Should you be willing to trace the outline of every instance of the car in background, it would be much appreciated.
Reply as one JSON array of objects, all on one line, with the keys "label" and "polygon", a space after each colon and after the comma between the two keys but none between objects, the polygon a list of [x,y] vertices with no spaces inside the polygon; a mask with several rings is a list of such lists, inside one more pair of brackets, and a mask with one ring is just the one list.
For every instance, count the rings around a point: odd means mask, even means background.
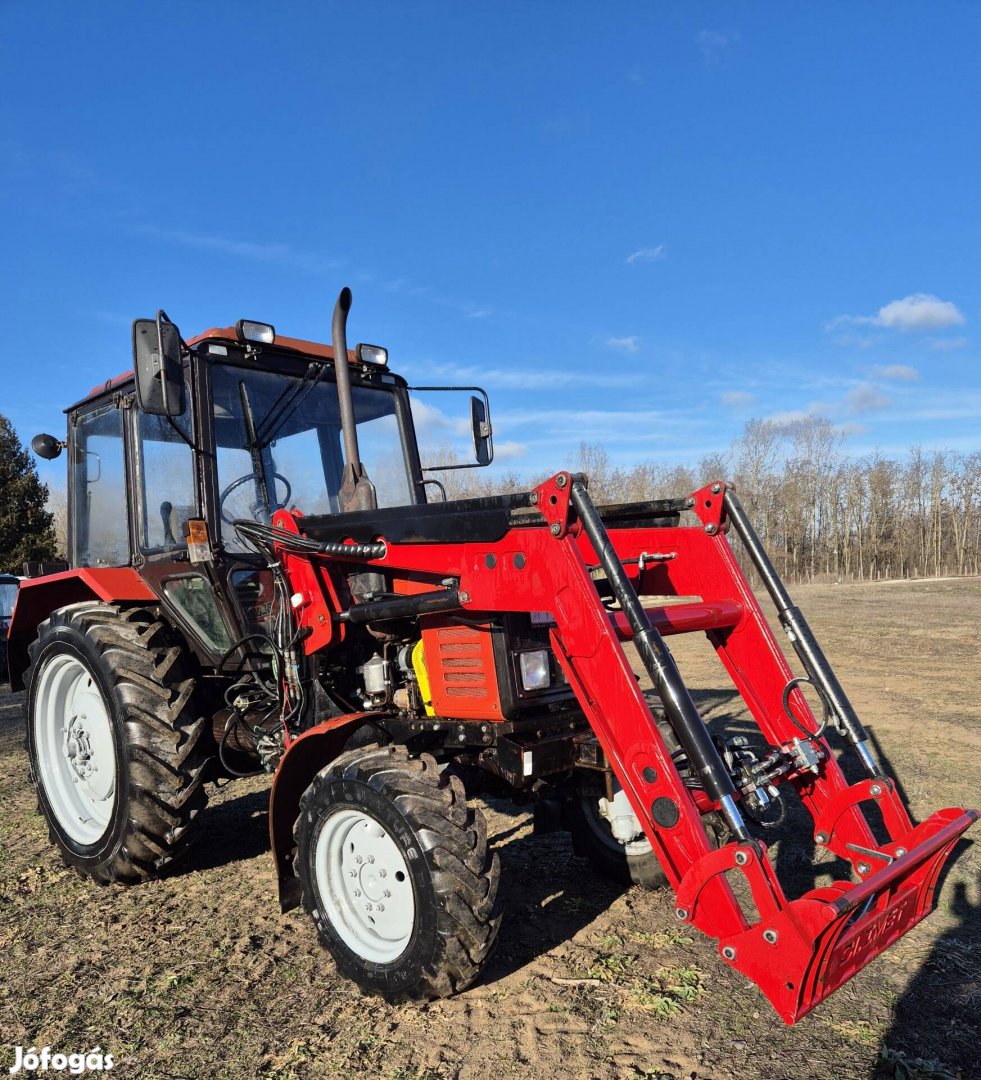
[{"label": "car in background", "polygon": [[7,633],[21,579],[16,576],[8,574],[0,574],[0,683],[8,682],[7,649]]}]

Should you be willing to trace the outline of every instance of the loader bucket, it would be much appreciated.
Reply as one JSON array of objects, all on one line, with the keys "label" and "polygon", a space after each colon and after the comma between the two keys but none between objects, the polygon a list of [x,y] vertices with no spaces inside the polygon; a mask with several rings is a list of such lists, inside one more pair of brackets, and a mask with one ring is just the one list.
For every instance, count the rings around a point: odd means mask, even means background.
[{"label": "loader bucket", "polygon": [[764,853],[748,846],[721,848],[691,867],[677,894],[678,909],[697,925],[701,921],[698,901],[704,887],[715,875],[737,868],[746,873],[761,920],[746,930],[719,939],[722,957],[759,986],[787,1024],[795,1023],[931,912],[938,878],[957,840],[978,817],[977,810],[944,809],[910,831],[894,849],[905,852],[858,884],[841,882],[813,890],[793,901],[783,899]]}]

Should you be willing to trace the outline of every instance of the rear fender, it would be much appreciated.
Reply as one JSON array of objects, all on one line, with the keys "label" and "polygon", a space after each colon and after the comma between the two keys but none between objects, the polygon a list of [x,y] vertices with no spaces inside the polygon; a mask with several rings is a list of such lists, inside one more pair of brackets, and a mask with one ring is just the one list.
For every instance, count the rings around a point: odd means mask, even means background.
[{"label": "rear fender", "polygon": [[36,636],[38,625],[54,611],[71,604],[92,600],[108,602],[157,602],[158,597],[134,568],[83,568],[23,581],[19,589],[8,634],[8,661],[12,691],[24,689],[23,676],[29,663],[28,648]]},{"label": "rear fender", "polygon": [[269,830],[271,847],[276,867],[281,911],[286,912],[300,905],[301,899],[301,886],[293,867],[294,849],[293,828],[299,813],[300,799],[318,772],[340,754],[354,731],[384,714],[379,712],[358,712],[330,718],[307,731],[289,745],[279,764],[273,779],[269,805]]}]

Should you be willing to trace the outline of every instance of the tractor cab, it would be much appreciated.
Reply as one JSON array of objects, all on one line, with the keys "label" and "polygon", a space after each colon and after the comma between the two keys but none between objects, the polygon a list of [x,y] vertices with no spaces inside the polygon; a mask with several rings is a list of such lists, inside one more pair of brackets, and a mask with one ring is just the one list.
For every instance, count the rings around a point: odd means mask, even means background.
[{"label": "tractor cab", "polygon": [[[162,311],[157,318],[134,322],[134,371],[98,387],[68,410],[68,441],[38,435],[34,451],[53,458],[67,445],[69,464],[69,560],[71,569],[133,567],[168,608],[201,660],[214,664],[243,635],[269,631],[274,608],[272,578],[234,523],[246,521],[269,525],[278,509],[311,515],[339,515],[346,510],[409,507],[425,504],[434,481],[420,461],[407,382],[387,367],[387,349],[364,344],[350,351],[340,342],[346,361],[339,380],[334,346],[276,335],[273,326],[246,320],[184,340]],[[470,404],[477,464],[488,464],[492,457],[487,398],[483,390],[477,390]],[[352,436],[359,454],[359,501],[353,503],[343,490]]]}]

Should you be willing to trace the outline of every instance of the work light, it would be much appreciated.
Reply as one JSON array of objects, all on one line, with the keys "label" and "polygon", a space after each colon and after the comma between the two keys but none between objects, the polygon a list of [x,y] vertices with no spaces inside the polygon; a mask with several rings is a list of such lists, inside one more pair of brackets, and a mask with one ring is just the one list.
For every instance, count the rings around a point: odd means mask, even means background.
[{"label": "work light", "polygon": [[246,342],[272,344],[275,340],[275,331],[272,325],[245,319],[238,321],[236,325],[236,334],[239,341]]}]

